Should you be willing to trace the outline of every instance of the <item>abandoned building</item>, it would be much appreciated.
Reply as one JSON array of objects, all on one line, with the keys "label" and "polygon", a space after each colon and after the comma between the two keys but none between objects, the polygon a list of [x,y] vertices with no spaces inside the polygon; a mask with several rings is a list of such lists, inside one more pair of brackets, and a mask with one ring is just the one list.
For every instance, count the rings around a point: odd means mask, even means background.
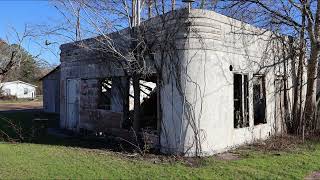
[{"label": "abandoned building", "polygon": [[[143,22],[146,43],[154,44],[150,49],[152,55],[146,55],[144,69],[141,73],[140,85],[141,89],[141,110],[139,122],[139,131],[145,131],[155,135],[158,146],[163,153],[181,153],[192,156],[196,154],[209,155],[224,151],[242,144],[252,142],[258,139],[265,139],[284,130],[282,107],[286,97],[291,95],[289,91],[282,91],[289,82],[285,74],[290,66],[284,63],[274,63],[283,60],[276,55],[282,52],[268,41],[273,33],[269,32],[258,35],[246,32],[261,32],[262,30],[212,11],[192,9],[189,13],[187,10],[179,10],[155,17]],[[103,36],[61,45],[60,86],[60,127],[76,131],[88,130],[98,132],[114,133],[122,130],[131,131],[133,102],[132,83],[132,72],[123,66],[123,57],[120,63],[119,56],[112,52],[108,53],[99,51]],[[130,29],[125,29],[109,35],[113,41],[113,45],[123,54],[128,53],[130,48]],[[53,93],[44,97],[53,97]]]},{"label": "abandoned building", "polygon": [[55,68],[47,74],[40,79],[42,81],[43,85],[43,108],[44,112],[51,113],[59,113],[60,111],[60,66],[58,66]]}]

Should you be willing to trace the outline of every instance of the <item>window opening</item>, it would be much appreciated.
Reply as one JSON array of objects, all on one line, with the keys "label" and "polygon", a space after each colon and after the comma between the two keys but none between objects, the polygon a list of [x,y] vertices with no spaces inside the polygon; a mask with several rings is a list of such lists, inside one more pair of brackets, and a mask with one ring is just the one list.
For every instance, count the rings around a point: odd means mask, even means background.
[{"label": "window opening", "polygon": [[249,84],[248,75],[242,74],[234,74],[234,128],[239,128],[248,127],[249,125],[249,93],[248,86]]},{"label": "window opening", "polygon": [[28,94],[28,88],[24,88],[24,94]]},{"label": "window opening", "polygon": [[112,83],[112,79],[110,78],[106,78],[99,81],[99,96],[98,105],[98,109],[111,110],[111,95]]},{"label": "window opening", "polygon": [[263,75],[254,75],[253,80],[253,99],[254,117],[254,125],[262,124],[266,123],[266,95],[265,80],[265,76]]}]

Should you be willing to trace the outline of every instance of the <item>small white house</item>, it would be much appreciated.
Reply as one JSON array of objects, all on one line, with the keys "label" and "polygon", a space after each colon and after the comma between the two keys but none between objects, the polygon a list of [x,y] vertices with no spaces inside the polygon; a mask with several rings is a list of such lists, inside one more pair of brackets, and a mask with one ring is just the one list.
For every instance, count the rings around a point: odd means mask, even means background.
[{"label": "small white house", "polygon": [[10,95],[15,96],[18,98],[25,98],[34,99],[36,96],[36,88],[37,86],[21,81],[11,81],[13,82],[8,82],[0,83],[0,87],[3,94],[6,95]]}]

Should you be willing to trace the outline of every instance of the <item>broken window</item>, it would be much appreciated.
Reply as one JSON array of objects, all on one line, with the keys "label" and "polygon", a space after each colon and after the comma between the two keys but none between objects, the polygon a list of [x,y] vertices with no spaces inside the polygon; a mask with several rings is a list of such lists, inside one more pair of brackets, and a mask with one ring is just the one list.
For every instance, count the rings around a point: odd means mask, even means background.
[{"label": "broken window", "polygon": [[157,94],[158,92],[156,87],[156,83],[149,80],[140,80],[140,85],[141,97],[140,95],[141,103],[141,127],[145,129],[150,129],[154,130],[157,129]]},{"label": "broken window", "polygon": [[112,83],[112,79],[110,78],[106,78],[101,80],[100,79],[99,86],[99,90],[100,88],[99,94],[98,105],[98,109],[111,110],[111,95]]},{"label": "broken window", "polygon": [[11,90],[9,89],[4,89],[4,95],[11,95]]},{"label": "broken window", "polygon": [[234,74],[234,128],[238,128],[247,127],[249,126],[249,100],[248,81],[248,75],[238,74]]},{"label": "broken window", "polygon": [[254,75],[253,80],[253,100],[254,118],[254,125],[256,125],[266,123],[266,95],[265,80],[265,76],[263,75]]},{"label": "broken window", "polygon": [[28,94],[28,88],[24,88],[24,94]]},{"label": "broken window", "polygon": [[242,113],[242,75],[240,74],[234,74],[234,128],[238,128],[240,124],[240,120],[241,122],[243,118]]},{"label": "broken window", "polygon": [[[150,95],[154,90],[156,87],[156,83],[152,82],[153,81],[139,80],[140,88],[140,103],[141,103],[150,97]],[[130,82],[129,93],[129,110],[133,110],[134,108],[134,96],[133,83],[131,78]]]},{"label": "broken window", "polygon": [[[139,80],[140,94],[140,104],[139,123],[139,127],[144,129],[145,130],[157,130],[158,122],[158,113],[159,93],[157,87],[157,76],[155,75],[151,75],[149,76]],[[130,79],[129,84],[130,82],[129,91],[129,111],[130,117],[129,117],[130,123],[134,122],[134,100],[135,94],[134,92],[132,79]],[[127,124],[129,123],[129,122],[125,124],[122,126],[127,127],[131,127],[132,124]]]},{"label": "broken window", "polygon": [[244,79],[243,87],[244,89],[244,126],[247,127],[249,126],[249,84],[248,75],[243,75]]}]

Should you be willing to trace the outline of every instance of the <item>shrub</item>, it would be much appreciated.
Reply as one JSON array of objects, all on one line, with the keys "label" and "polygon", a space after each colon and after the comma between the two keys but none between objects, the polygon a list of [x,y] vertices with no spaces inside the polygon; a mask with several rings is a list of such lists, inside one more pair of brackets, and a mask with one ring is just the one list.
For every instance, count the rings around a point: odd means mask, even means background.
[{"label": "shrub", "polygon": [[0,95],[0,100],[17,100],[17,97],[13,95]]}]

